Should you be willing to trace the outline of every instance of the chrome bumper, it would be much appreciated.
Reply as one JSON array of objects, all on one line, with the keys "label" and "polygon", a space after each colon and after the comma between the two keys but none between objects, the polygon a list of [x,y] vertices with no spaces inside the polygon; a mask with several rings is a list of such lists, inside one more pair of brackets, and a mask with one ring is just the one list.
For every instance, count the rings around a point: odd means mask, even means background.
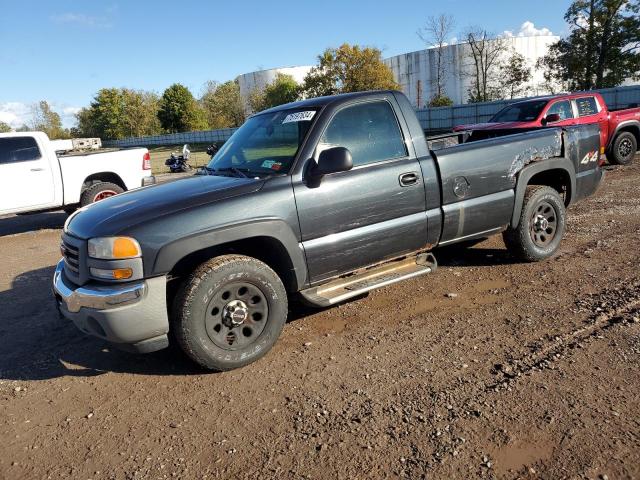
[{"label": "chrome bumper", "polygon": [[154,277],[138,282],[120,285],[108,285],[88,284],[80,288],[67,280],[64,271],[64,260],[60,260],[56,267],[53,279],[53,288],[60,314],[74,323],[81,331],[108,341],[123,349],[143,353],[154,351],[167,347],[169,326],[166,299],[166,276]]},{"label": "chrome bumper", "polygon": [[62,275],[64,267],[64,260],[60,260],[55,269],[53,280],[53,287],[55,292],[59,295],[66,305],[68,311],[74,313],[79,312],[82,307],[101,310],[127,305],[136,302],[145,295],[146,286],[144,282],[140,282],[132,284],[107,286],[93,286],[90,288],[79,287],[74,290],[67,286],[63,280]]}]

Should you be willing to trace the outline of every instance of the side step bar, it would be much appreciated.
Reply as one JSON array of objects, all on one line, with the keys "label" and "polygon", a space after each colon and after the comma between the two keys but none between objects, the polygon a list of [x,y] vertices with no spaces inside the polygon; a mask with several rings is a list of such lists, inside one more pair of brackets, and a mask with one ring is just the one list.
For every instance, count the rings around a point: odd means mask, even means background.
[{"label": "side step bar", "polygon": [[349,276],[336,279],[322,285],[304,290],[300,292],[303,298],[312,305],[322,307],[327,307],[378,288],[390,285],[407,279],[434,272],[437,267],[436,258],[430,253],[423,253],[418,255],[387,263],[361,271]]}]

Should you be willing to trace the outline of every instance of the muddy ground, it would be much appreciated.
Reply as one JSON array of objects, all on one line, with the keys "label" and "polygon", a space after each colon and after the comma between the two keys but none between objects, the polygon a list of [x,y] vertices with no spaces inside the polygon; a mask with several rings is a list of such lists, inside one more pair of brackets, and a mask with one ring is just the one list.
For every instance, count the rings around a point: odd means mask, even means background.
[{"label": "muddy ground", "polygon": [[295,305],[279,343],[264,359],[241,370],[213,375],[197,369],[174,348],[142,357],[124,353],[83,335],[56,314],[49,288],[64,215],[59,213],[0,219],[0,478],[119,478],[413,478],[640,478],[640,159],[631,167],[610,169],[598,194],[570,210],[568,232],[557,257],[539,264],[519,264],[507,254],[499,236],[471,248],[436,252],[441,267],[435,274],[395,285],[333,309],[313,312]]}]

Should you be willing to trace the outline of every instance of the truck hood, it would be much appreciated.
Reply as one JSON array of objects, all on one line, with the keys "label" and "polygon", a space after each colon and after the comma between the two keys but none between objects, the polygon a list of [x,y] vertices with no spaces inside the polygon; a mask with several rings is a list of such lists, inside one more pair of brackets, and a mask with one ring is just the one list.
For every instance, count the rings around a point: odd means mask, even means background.
[{"label": "truck hood", "polygon": [[153,219],[178,212],[182,210],[257,191],[264,185],[264,180],[257,179],[199,175],[161,184],[142,188],[111,197],[81,209],[71,216],[65,226],[65,231],[76,237],[84,239],[103,236],[117,235],[127,229]]},{"label": "truck hood", "polygon": [[512,129],[525,128],[531,125],[527,122],[489,122],[485,123],[481,123],[464,125],[456,126],[453,131],[461,131],[484,130],[491,130]]}]

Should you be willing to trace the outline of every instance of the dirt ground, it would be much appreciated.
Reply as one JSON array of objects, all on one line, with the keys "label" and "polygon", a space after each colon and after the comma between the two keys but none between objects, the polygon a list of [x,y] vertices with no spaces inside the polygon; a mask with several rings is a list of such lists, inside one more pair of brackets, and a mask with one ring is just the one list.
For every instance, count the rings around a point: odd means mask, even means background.
[{"label": "dirt ground", "polygon": [[175,348],[142,357],[121,352],[84,335],[56,315],[50,285],[64,214],[56,213],[0,219],[0,479],[44,478],[117,479],[160,478],[290,478],[294,479],[435,478],[609,479],[640,478],[640,158],[629,168],[610,168],[598,194],[570,210],[568,231],[559,254],[550,261],[534,264],[517,263],[506,252],[499,236],[471,248],[436,251],[441,266],[436,273],[386,288],[336,308],[315,312],[294,305],[280,341],[265,358],[241,370],[212,375],[196,368]]}]

